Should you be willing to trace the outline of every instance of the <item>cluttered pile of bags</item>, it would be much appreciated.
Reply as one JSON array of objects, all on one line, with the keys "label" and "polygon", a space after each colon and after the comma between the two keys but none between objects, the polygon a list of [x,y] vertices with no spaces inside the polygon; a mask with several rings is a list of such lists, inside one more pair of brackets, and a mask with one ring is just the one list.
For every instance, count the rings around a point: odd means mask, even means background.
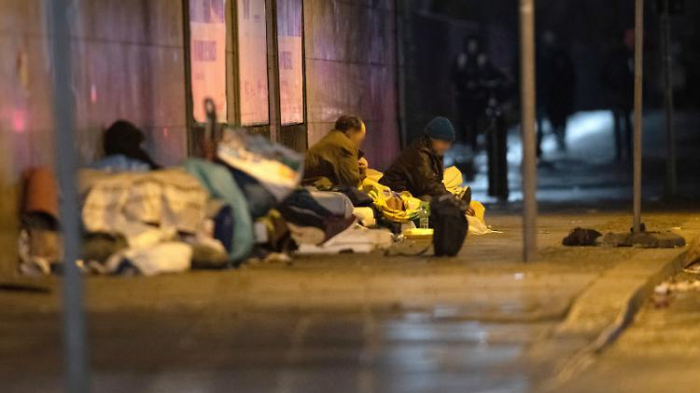
[{"label": "cluttered pile of bags", "polygon": [[[364,253],[392,248],[415,228],[425,204],[407,193],[395,193],[379,183],[380,173],[372,171],[359,189],[343,189],[324,191],[300,187],[303,168],[303,156],[263,137],[242,130],[228,129],[219,131],[214,150],[206,159],[188,159],[178,168],[161,168],[140,148],[144,135],[129,122],[119,121],[106,131],[104,151],[107,157],[78,172],[82,234],[82,254],[78,264],[87,274],[133,274],[152,275],[185,271],[191,269],[219,269],[237,266],[249,259],[289,258],[293,254],[331,254],[349,252]],[[50,170],[39,167],[25,173],[20,244],[20,269],[26,274],[49,274],[61,270],[60,224],[58,217],[58,196],[56,182]],[[461,246],[468,227],[474,234],[486,231],[483,206],[473,201],[472,208],[478,213],[467,222],[463,207],[456,206],[445,218],[457,211],[458,221],[442,220],[440,214],[451,209],[450,203],[434,201],[431,207],[446,247],[435,244],[436,254],[455,255]],[[446,176],[455,194],[463,192],[461,176]],[[432,229],[422,234],[432,238]]]},{"label": "cluttered pile of bags", "polygon": [[[388,230],[368,229],[362,222],[373,225],[373,210],[367,207],[356,209],[348,196],[339,192],[321,192],[300,187],[304,157],[265,138],[239,130],[224,130],[214,160],[188,159],[178,168],[160,168],[141,150],[131,145],[142,143],[142,135],[131,139],[130,147],[107,146],[112,134],[129,135],[136,129],[127,123],[116,123],[105,135],[105,151],[113,153],[77,173],[83,238],[82,258],[78,263],[85,272],[100,274],[117,274],[136,273],[146,275],[177,272],[193,269],[211,269],[235,266],[250,258],[266,259],[270,254],[358,252],[368,252],[391,245],[393,238]],[[58,213],[58,195],[55,178],[49,169],[39,168],[25,172],[20,249],[22,271],[29,274],[47,274],[61,269],[60,235]]]}]

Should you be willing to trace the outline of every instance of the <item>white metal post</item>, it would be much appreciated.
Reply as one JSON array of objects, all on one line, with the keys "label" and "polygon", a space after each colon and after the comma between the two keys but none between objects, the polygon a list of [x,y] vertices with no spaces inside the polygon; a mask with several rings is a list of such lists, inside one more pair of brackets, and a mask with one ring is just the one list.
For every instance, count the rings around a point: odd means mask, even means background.
[{"label": "white metal post", "polygon": [[51,41],[51,54],[53,70],[53,111],[55,128],[54,137],[55,154],[60,196],[60,218],[63,235],[63,249],[64,275],[62,284],[63,298],[65,390],[71,393],[83,393],[89,391],[87,351],[85,335],[85,320],[83,312],[83,293],[81,273],[75,263],[80,254],[80,230],[75,171],[77,167],[76,150],[74,144],[74,99],[71,87],[72,75],[70,31],[69,17],[71,0],[53,0],[48,3],[51,8]]}]

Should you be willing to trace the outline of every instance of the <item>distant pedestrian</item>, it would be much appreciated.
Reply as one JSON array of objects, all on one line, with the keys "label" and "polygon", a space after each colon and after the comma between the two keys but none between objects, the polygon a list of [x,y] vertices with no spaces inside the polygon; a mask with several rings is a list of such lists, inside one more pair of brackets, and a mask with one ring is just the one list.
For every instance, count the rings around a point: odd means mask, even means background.
[{"label": "distant pedestrian", "polygon": [[544,120],[548,118],[560,150],[566,150],[566,134],[568,118],[574,111],[574,105],[576,86],[575,67],[573,61],[567,51],[557,44],[554,32],[548,31],[543,34],[537,61],[538,124],[538,156],[541,156],[541,145],[544,134]]},{"label": "distant pedestrian", "polygon": [[613,113],[614,122],[616,157],[619,160],[632,158],[632,136],[633,132],[631,116],[633,107],[634,77],[634,49],[635,35],[634,30],[630,29],[624,32],[621,42],[616,47],[608,56],[601,69],[600,76],[601,83],[605,91],[606,103]]},{"label": "distant pedestrian", "polygon": [[483,118],[487,103],[487,96],[480,81],[478,59],[483,52],[481,41],[477,36],[469,36],[465,39],[463,51],[457,55],[452,68],[451,79],[455,88],[459,127],[462,141],[471,147],[475,152],[478,148],[479,121]]},{"label": "distant pedestrian", "polygon": [[508,131],[504,107],[511,98],[512,94],[512,84],[510,79],[506,74],[493,64],[486,54],[481,54],[478,59],[479,75],[480,83],[487,96],[487,106],[484,113],[485,121],[485,132],[488,164],[489,195],[497,197],[503,200],[507,200],[508,194],[507,143]]}]

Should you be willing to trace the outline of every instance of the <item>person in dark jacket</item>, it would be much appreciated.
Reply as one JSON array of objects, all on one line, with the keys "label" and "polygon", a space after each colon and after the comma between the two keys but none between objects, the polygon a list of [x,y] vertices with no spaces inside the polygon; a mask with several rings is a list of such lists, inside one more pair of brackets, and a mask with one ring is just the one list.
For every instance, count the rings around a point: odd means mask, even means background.
[{"label": "person in dark jacket", "polygon": [[606,59],[600,73],[600,78],[606,94],[607,102],[613,113],[614,121],[616,156],[617,160],[631,159],[633,155],[632,148],[633,127],[631,118],[633,109],[634,85],[634,48],[635,38],[634,29],[624,31],[622,41]]},{"label": "person in dark jacket", "polygon": [[443,117],[436,117],[426,127],[423,135],[404,150],[400,154],[381,179],[380,183],[397,192],[407,191],[418,198],[426,200],[449,193],[443,183],[444,171],[444,155],[451,146],[455,138],[455,131],[451,122]]},{"label": "person in dark jacket", "polygon": [[105,156],[122,155],[128,158],[138,160],[148,165],[153,170],[161,169],[161,166],[154,162],[148,154],[142,147],[145,140],[144,133],[132,123],[124,120],[118,120],[111,125],[104,133],[103,148]]},{"label": "person in dark jacket", "polygon": [[542,37],[542,43],[538,46],[537,57],[537,86],[538,127],[537,153],[539,158],[542,154],[541,146],[544,135],[543,123],[545,118],[549,119],[553,133],[556,137],[559,150],[566,151],[566,132],[568,119],[574,111],[576,82],[575,67],[572,59],[568,52],[557,43],[556,35],[550,31],[545,31]]},{"label": "person in dark jacket", "polygon": [[478,63],[479,56],[483,54],[481,40],[475,36],[469,36],[465,38],[464,49],[455,59],[451,71],[451,78],[454,88],[459,117],[458,125],[461,130],[461,139],[475,151],[478,149],[477,140],[479,132],[479,122],[483,118],[487,103],[487,95],[480,83],[480,71]]},{"label": "person in dark jacket", "polygon": [[359,150],[366,136],[366,126],[360,118],[353,116],[341,116],[336,122],[334,128],[322,139],[308,150],[306,154],[303,185],[310,185],[322,190],[327,190],[339,187],[358,187],[366,175],[367,162]]}]

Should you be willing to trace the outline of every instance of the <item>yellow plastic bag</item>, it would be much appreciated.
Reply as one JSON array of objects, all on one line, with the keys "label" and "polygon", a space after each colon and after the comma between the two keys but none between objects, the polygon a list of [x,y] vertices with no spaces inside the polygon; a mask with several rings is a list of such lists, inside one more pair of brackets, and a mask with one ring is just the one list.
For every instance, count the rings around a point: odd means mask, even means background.
[{"label": "yellow plastic bag", "polygon": [[399,193],[392,192],[390,188],[379,183],[368,176],[362,183],[362,190],[368,194],[373,200],[375,205],[381,212],[385,219],[395,222],[406,222],[414,220],[418,217],[421,201],[407,192]]}]

